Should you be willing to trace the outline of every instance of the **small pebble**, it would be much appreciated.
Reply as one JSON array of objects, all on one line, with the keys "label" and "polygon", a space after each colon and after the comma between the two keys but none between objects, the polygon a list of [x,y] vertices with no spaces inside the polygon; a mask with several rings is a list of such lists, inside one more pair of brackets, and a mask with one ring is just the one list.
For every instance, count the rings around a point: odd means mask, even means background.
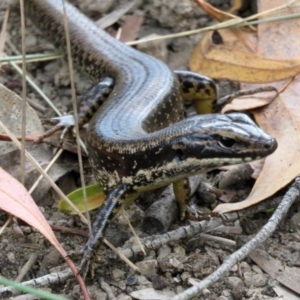
[{"label": "small pebble", "polygon": [[189,272],[184,272],[181,274],[181,278],[183,282],[186,282],[188,279],[189,277],[190,279],[191,275]]},{"label": "small pebble", "polygon": [[[28,234],[32,232],[32,231],[31,227],[27,226],[22,226],[21,229],[22,227],[22,231],[24,234]],[[3,244],[3,241],[2,242]]]},{"label": "small pebble", "polygon": [[239,266],[240,270],[244,273],[244,272],[251,271],[251,267],[250,266],[247,262],[243,261],[244,262],[241,262]]},{"label": "small pebble", "polygon": [[226,299],[231,299],[231,291],[226,289],[222,291],[222,296],[226,297]]},{"label": "small pebble", "polygon": [[177,295],[178,294],[179,294],[185,291],[185,290],[180,284],[179,286],[176,286],[175,290]]},{"label": "small pebble", "polygon": [[215,300],[229,300],[229,298],[222,295],[222,296],[219,297]]},{"label": "small pebble", "polygon": [[132,300],[132,296],[131,298],[130,296],[123,293],[122,292],[119,296],[118,294],[117,300]]},{"label": "small pebble", "polygon": [[300,212],[296,212],[298,213],[295,213],[292,217],[290,221],[291,227],[295,230],[299,230],[300,228]]},{"label": "small pebble", "polygon": [[149,260],[145,261],[146,260],[136,263],[136,265],[138,268],[141,274],[147,277],[149,277],[157,273],[157,261],[155,260]]},{"label": "small pebble", "polygon": [[234,288],[233,288],[231,293],[234,300],[238,300],[243,299],[247,291],[247,288],[243,285],[239,285]]},{"label": "small pebble", "polygon": [[226,278],[226,287],[233,289],[234,288],[239,285],[244,285],[242,280],[238,277],[232,276],[228,276],[230,277]]},{"label": "small pebble", "polygon": [[98,300],[107,300],[107,294],[101,290],[100,289],[96,291],[95,291],[93,295],[94,297],[95,295],[95,299]]},{"label": "small pebble", "polygon": [[266,285],[267,283],[267,276],[264,274],[257,274],[252,271],[250,271],[244,273],[244,281],[247,287],[262,287]]},{"label": "small pebble", "polygon": [[167,245],[166,244],[162,246],[158,249],[158,257],[160,258],[168,256],[171,252],[171,248]]},{"label": "small pebble", "polygon": [[174,253],[180,256],[185,256],[186,254],[186,252],[184,248],[180,246],[175,246],[173,250]]},{"label": "small pebble", "polygon": [[178,269],[182,269],[182,270],[184,269],[184,265],[178,260],[176,259],[178,258],[173,257],[172,258],[171,257],[169,261],[170,265],[171,265],[175,268]]},{"label": "small pebble", "polygon": [[142,288],[151,288],[153,287],[152,282],[151,282],[144,276],[138,276],[138,280],[137,281],[138,285]]},{"label": "small pebble", "polygon": [[135,285],[137,283],[138,277],[136,274],[130,274],[126,279],[126,281],[125,281],[127,285],[132,286],[130,285]]},{"label": "small pebble", "polygon": [[26,37],[25,40],[26,48],[31,48],[36,46],[37,44],[37,40],[36,36],[30,35]]},{"label": "small pebble", "polygon": [[261,269],[256,265],[253,265],[252,268],[253,271],[258,274],[262,274],[263,273]]},{"label": "small pebble", "polygon": [[126,284],[124,280],[121,280],[117,282],[118,286],[119,289],[123,291],[125,291],[126,287],[127,287]]},{"label": "small pebble", "polygon": [[13,252],[9,252],[8,254],[7,252],[7,257],[10,263],[14,264],[16,261],[15,254]]},{"label": "small pebble", "polygon": [[156,290],[161,290],[167,287],[168,285],[167,281],[163,278],[157,275],[155,275],[151,277],[152,285],[153,283],[153,288]]},{"label": "small pebble", "polygon": [[237,264],[231,268],[232,269],[229,271],[234,273],[238,271],[238,265]]},{"label": "small pebble", "polygon": [[124,271],[123,271],[119,269],[114,269],[112,272],[112,278],[117,281],[123,278],[124,276]]}]

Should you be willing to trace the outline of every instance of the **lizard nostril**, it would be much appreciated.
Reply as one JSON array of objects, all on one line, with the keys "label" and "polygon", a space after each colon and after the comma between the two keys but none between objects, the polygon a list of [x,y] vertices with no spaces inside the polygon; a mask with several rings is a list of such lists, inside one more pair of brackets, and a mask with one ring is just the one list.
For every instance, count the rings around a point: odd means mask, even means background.
[{"label": "lizard nostril", "polygon": [[272,138],[274,139],[272,139],[267,143],[264,145],[264,147],[266,150],[270,150],[275,151],[275,149],[276,149],[278,145],[276,139]]}]

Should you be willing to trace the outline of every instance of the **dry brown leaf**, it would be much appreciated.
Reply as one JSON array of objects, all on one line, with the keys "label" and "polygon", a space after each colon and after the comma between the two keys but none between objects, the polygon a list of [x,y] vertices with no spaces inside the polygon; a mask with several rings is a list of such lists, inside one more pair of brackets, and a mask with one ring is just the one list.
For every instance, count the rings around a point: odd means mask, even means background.
[{"label": "dry brown leaf", "polygon": [[[0,114],[0,119],[17,137],[20,141],[21,127],[21,123],[17,121],[21,119],[22,107],[22,99],[16,94],[0,84],[0,100],[2,107]],[[7,135],[0,134],[0,166],[15,178],[19,179],[20,171],[20,156],[19,149],[15,150],[16,146],[11,142],[2,142],[11,140]],[[27,107],[26,141],[32,141],[36,140],[38,136],[36,133],[45,131],[44,130],[39,118],[35,111],[28,105]],[[35,157],[39,158],[40,165],[46,168],[53,156],[53,151],[40,144],[38,145],[28,145],[28,151]],[[62,163],[54,164],[49,173],[53,180],[57,180],[69,172],[74,169],[74,159],[69,155]],[[30,188],[40,175],[32,164],[27,159],[24,166],[26,175],[25,182],[25,187]],[[32,194],[35,200],[42,199],[51,186],[46,180],[42,180],[39,185]]]},{"label": "dry brown leaf", "polygon": [[119,40],[125,43],[125,42],[134,41],[138,36],[141,26],[143,22],[143,17],[136,15],[131,15],[126,17],[124,25],[123,24],[121,35]]},{"label": "dry brown leaf", "polygon": [[[231,49],[232,48],[243,51],[253,53],[255,53],[257,49],[256,50],[257,44],[257,36],[256,32],[251,32],[240,29],[224,29],[220,31],[218,31],[219,36],[222,41],[226,41],[226,47]],[[222,46],[222,44],[219,45]]]},{"label": "dry brown leaf", "polygon": [[293,291],[289,289],[284,287],[284,286],[280,284],[276,284],[276,285],[272,287],[277,296],[277,298],[282,299],[295,300],[299,300],[299,296],[293,292]]},{"label": "dry brown leaf", "polygon": [[[1,104],[0,117],[1,121],[16,135],[21,135],[21,124],[19,121],[21,119],[23,100],[16,94],[4,86],[0,84],[0,99]],[[26,109],[27,118],[26,129],[26,134],[30,134],[32,135],[40,133],[44,131],[43,127],[39,118],[36,112],[27,104]],[[13,143],[7,142],[2,142],[0,146],[0,151],[1,155],[7,153],[16,149]]]},{"label": "dry brown leaf", "polygon": [[[241,50],[245,49],[246,51],[255,52],[256,42],[256,33],[255,35],[256,29],[251,26],[246,26],[238,28],[225,29],[218,31],[219,36],[220,34],[221,39],[226,41],[226,46],[232,48],[237,48],[241,47]],[[228,21],[233,20],[239,20],[242,19],[230,13],[222,11],[212,6],[208,3],[202,0],[198,0],[196,1],[203,10],[209,15],[216,20],[220,22]],[[210,33],[206,36],[211,36],[212,34]],[[249,33],[252,32],[252,34]]]},{"label": "dry brown leaf", "polygon": [[[233,20],[241,20],[241,18],[234,15],[230,12],[226,12],[218,9],[214,7],[205,1],[203,0],[196,0],[195,2],[210,16],[214,19],[219,22],[223,22]],[[236,28],[232,28],[228,33],[228,34],[233,35],[239,39],[240,41],[243,40],[249,49],[252,49],[251,41],[249,39],[249,35],[243,33],[250,32],[256,32],[256,31],[255,27],[251,26],[242,26],[244,27]],[[242,3],[234,3],[234,5],[230,11],[234,11],[240,7]],[[248,39],[244,40],[244,38],[245,37]],[[227,40],[228,42],[228,37]]]},{"label": "dry brown leaf", "polygon": [[[58,162],[54,164],[48,172],[48,174],[55,182],[60,179],[68,173],[72,171],[77,162],[75,157],[66,153],[62,157]],[[0,155],[0,165],[5,171],[18,180],[20,177],[20,154],[19,150],[15,150],[5,154]],[[44,169],[48,166],[53,157],[53,151],[52,149],[41,144],[36,144],[27,147],[27,151],[34,157],[38,158],[39,165]],[[34,185],[40,174],[35,167],[30,161],[26,159],[25,162],[24,168],[26,176],[24,185],[28,190]],[[39,184],[32,193],[32,196],[38,204],[44,199],[46,194],[50,191],[51,185],[47,180],[44,179],[39,182]],[[72,180],[68,181],[64,181],[64,191],[69,192],[74,186]]]},{"label": "dry brown leaf", "polygon": [[[228,12],[220,10],[214,7],[205,1],[203,0],[195,0],[195,1],[206,13],[217,21],[220,22],[224,22],[230,20],[241,20],[241,18],[231,13],[239,9],[242,5],[241,0],[237,1],[235,1],[234,5]],[[248,25],[250,26],[246,26],[239,28],[232,28],[232,32],[237,33],[244,31],[256,31],[255,27]]]},{"label": "dry brown leaf", "polygon": [[[300,77],[298,76],[293,79],[282,82],[273,83],[280,93],[272,103],[263,109],[253,110],[255,118],[262,128],[277,139],[278,144],[278,148],[275,153],[268,157],[265,161],[264,167],[251,193],[246,200],[233,204],[223,204],[218,206],[215,211],[221,213],[242,209],[249,206],[257,203],[271,196],[283,187],[289,184],[300,172],[300,118],[299,101]],[[292,60],[299,57],[300,45],[298,39],[298,20],[288,20],[269,24],[260,24],[258,31],[259,35],[258,50],[259,55],[267,56],[271,59],[288,59]],[[260,10],[264,10],[271,7],[262,1]],[[295,13],[300,10],[298,7],[288,13]],[[278,0],[271,4],[277,6],[281,4]],[[244,85],[243,88],[253,88],[253,85]],[[280,45],[277,44],[280,40]]]},{"label": "dry brown leaf", "polygon": [[[224,44],[215,45],[212,41],[212,33],[207,33],[194,50],[190,59],[190,67],[192,71],[201,73],[216,79],[227,79],[242,82],[257,83],[278,81],[295,76],[300,72],[300,61],[297,56],[292,59],[288,56],[271,55],[274,57],[261,55],[256,49],[256,36],[253,31],[252,33],[239,29],[226,29],[217,31],[222,38]],[[297,32],[298,28],[293,29],[295,34],[285,46],[280,41],[280,34],[290,35],[290,31],[280,25],[285,21],[273,23],[267,23],[266,26],[271,29],[265,34],[272,34],[273,42],[279,45],[272,51],[283,53],[282,49],[285,48],[285,52],[299,43]],[[207,11],[210,15],[218,20],[226,20],[231,15],[227,13],[223,13],[223,19],[221,16],[221,12],[211,7],[202,0],[198,0],[203,8],[210,7]],[[285,4],[278,0],[272,1],[272,5],[267,5],[259,11],[264,11]],[[287,9],[285,13],[297,13],[298,8],[293,6],[293,9]],[[262,38],[262,31],[261,27],[265,28],[265,26],[259,26],[260,31],[259,38]],[[282,16],[284,12],[280,11],[278,15]],[[269,13],[268,17],[272,17],[276,14],[270,15]],[[278,23],[277,27],[273,25]],[[278,37],[275,33],[279,33]]]},{"label": "dry brown leaf", "polygon": [[232,5],[229,11],[230,13],[234,13],[241,9],[243,5],[243,0],[233,0],[233,1]]},{"label": "dry brown leaf", "polygon": [[292,109],[293,104],[290,104],[293,98],[294,106],[299,106],[299,100],[289,92],[292,85],[296,86],[300,83],[297,79],[295,83],[290,84],[289,88],[284,91],[265,109],[260,109],[256,110],[255,115],[257,121],[264,130],[276,138],[278,145],[277,150],[270,156],[266,158],[264,166],[250,194],[247,199],[241,202],[230,204],[220,204],[215,210],[215,212],[223,213],[235,210],[240,210],[254,204],[258,203],[263,200],[272,195],[292,181],[300,173],[300,136],[299,132],[300,126],[300,116],[299,109],[295,107]]},{"label": "dry brown leaf", "polygon": [[249,96],[245,96],[233,99],[233,100],[222,109],[221,113],[227,113],[233,111],[243,111],[263,107],[271,103],[277,95],[278,94],[274,91],[275,92],[270,91],[272,92],[264,92]]},{"label": "dry brown leaf", "polygon": [[254,171],[251,176],[254,180],[258,180],[257,179],[259,176],[262,170],[264,165],[265,159],[261,159],[259,160],[253,161],[249,163]]},{"label": "dry brown leaf", "polygon": [[234,49],[223,45],[216,45],[212,43],[211,35],[207,34],[203,38],[200,44],[197,45],[191,56],[189,65],[191,70],[216,79],[227,79],[235,81],[253,83],[265,83],[277,81],[296,76],[300,71],[300,60],[272,59],[263,57],[263,56],[244,50],[239,50],[242,48],[246,49],[246,46],[237,48]]},{"label": "dry brown leaf", "polygon": [[234,197],[235,195],[236,197],[237,192],[233,189],[222,189],[223,193],[223,194],[220,198],[219,196],[219,200],[223,202],[224,203],[230,203]]},{"label": "dry brown leaf", "polygon": [[210,16],[219,22],[228,21],[226,20],[235,19],[241,19],[231,14],[218,9],[214,7],[205,1],[203,0],[196,0],[195,2]]}]

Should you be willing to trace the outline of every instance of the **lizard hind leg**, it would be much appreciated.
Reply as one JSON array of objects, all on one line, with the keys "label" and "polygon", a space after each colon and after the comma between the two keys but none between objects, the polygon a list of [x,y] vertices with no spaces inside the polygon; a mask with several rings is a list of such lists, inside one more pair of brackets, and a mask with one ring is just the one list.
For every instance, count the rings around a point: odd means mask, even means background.
[{"label": "lizard hind leg", "polygon": [[[114,82],[112,78],[106,77],[101,81],[91,88],[82,100],[78,109],[78,118],[77,122],[79,128],[83,127],[84,125],[88,123],[98,109],[108,97],[112,90],[114,85]],[[36,142],[41,142],[42,140],[56,132],[61,131],[60,139],[61,143],[67,131],[72,130],[74,135],[75,133],[74,127],[76,122],[73,115],[63,115],[65,116],[54,117],[54,118],[42,120],[42,125],[49,125],[52,127],[46,131],[41,135],[37,138]]]},{"label": "lizard hind leg", "polygon": [[216,101],[218,97],[218,92],[217,87],[215,83],[211,78],[195,73],[188,71],[184,71],[180,70],[175,72],[180,82],[180,92],[181,96],[184,101],[188,101],[193,100],[195,108],[198,114],[202,114],[213,113],[215,110]]}]

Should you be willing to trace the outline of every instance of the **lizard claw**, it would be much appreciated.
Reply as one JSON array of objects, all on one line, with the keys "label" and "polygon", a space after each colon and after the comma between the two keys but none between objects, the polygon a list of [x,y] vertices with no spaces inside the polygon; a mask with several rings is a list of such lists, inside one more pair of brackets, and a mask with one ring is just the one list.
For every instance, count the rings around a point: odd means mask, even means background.
[{"label": "lizard claw", "polygon": [[68,256],[73,258],[84,255],[83,256],[83,257],[80,264],[78,268],[78,274],[79,274],[85,279],[89,271],[90,272],[91,272],[93,276],[93,255],[89,253],[87,255],[84,251],[84,249],[83,249],[79,251],[70,251],[68,252]]},{"label": "lizard claw", "polygon": [[60,143],[62,143],[64,137],[67,131],[68,131],[74,128],[75,123],[73,115],[64,115],[66,116],[55,117],[50,119],[42,120],[42,124],[45,125],[49,125],[54,126],[48,130],[38,138],[35,142],[37,143],[41,142],[46,138],[53,134],[53,133],[57,132],[61,130],[62,131],[60,137]]}]

